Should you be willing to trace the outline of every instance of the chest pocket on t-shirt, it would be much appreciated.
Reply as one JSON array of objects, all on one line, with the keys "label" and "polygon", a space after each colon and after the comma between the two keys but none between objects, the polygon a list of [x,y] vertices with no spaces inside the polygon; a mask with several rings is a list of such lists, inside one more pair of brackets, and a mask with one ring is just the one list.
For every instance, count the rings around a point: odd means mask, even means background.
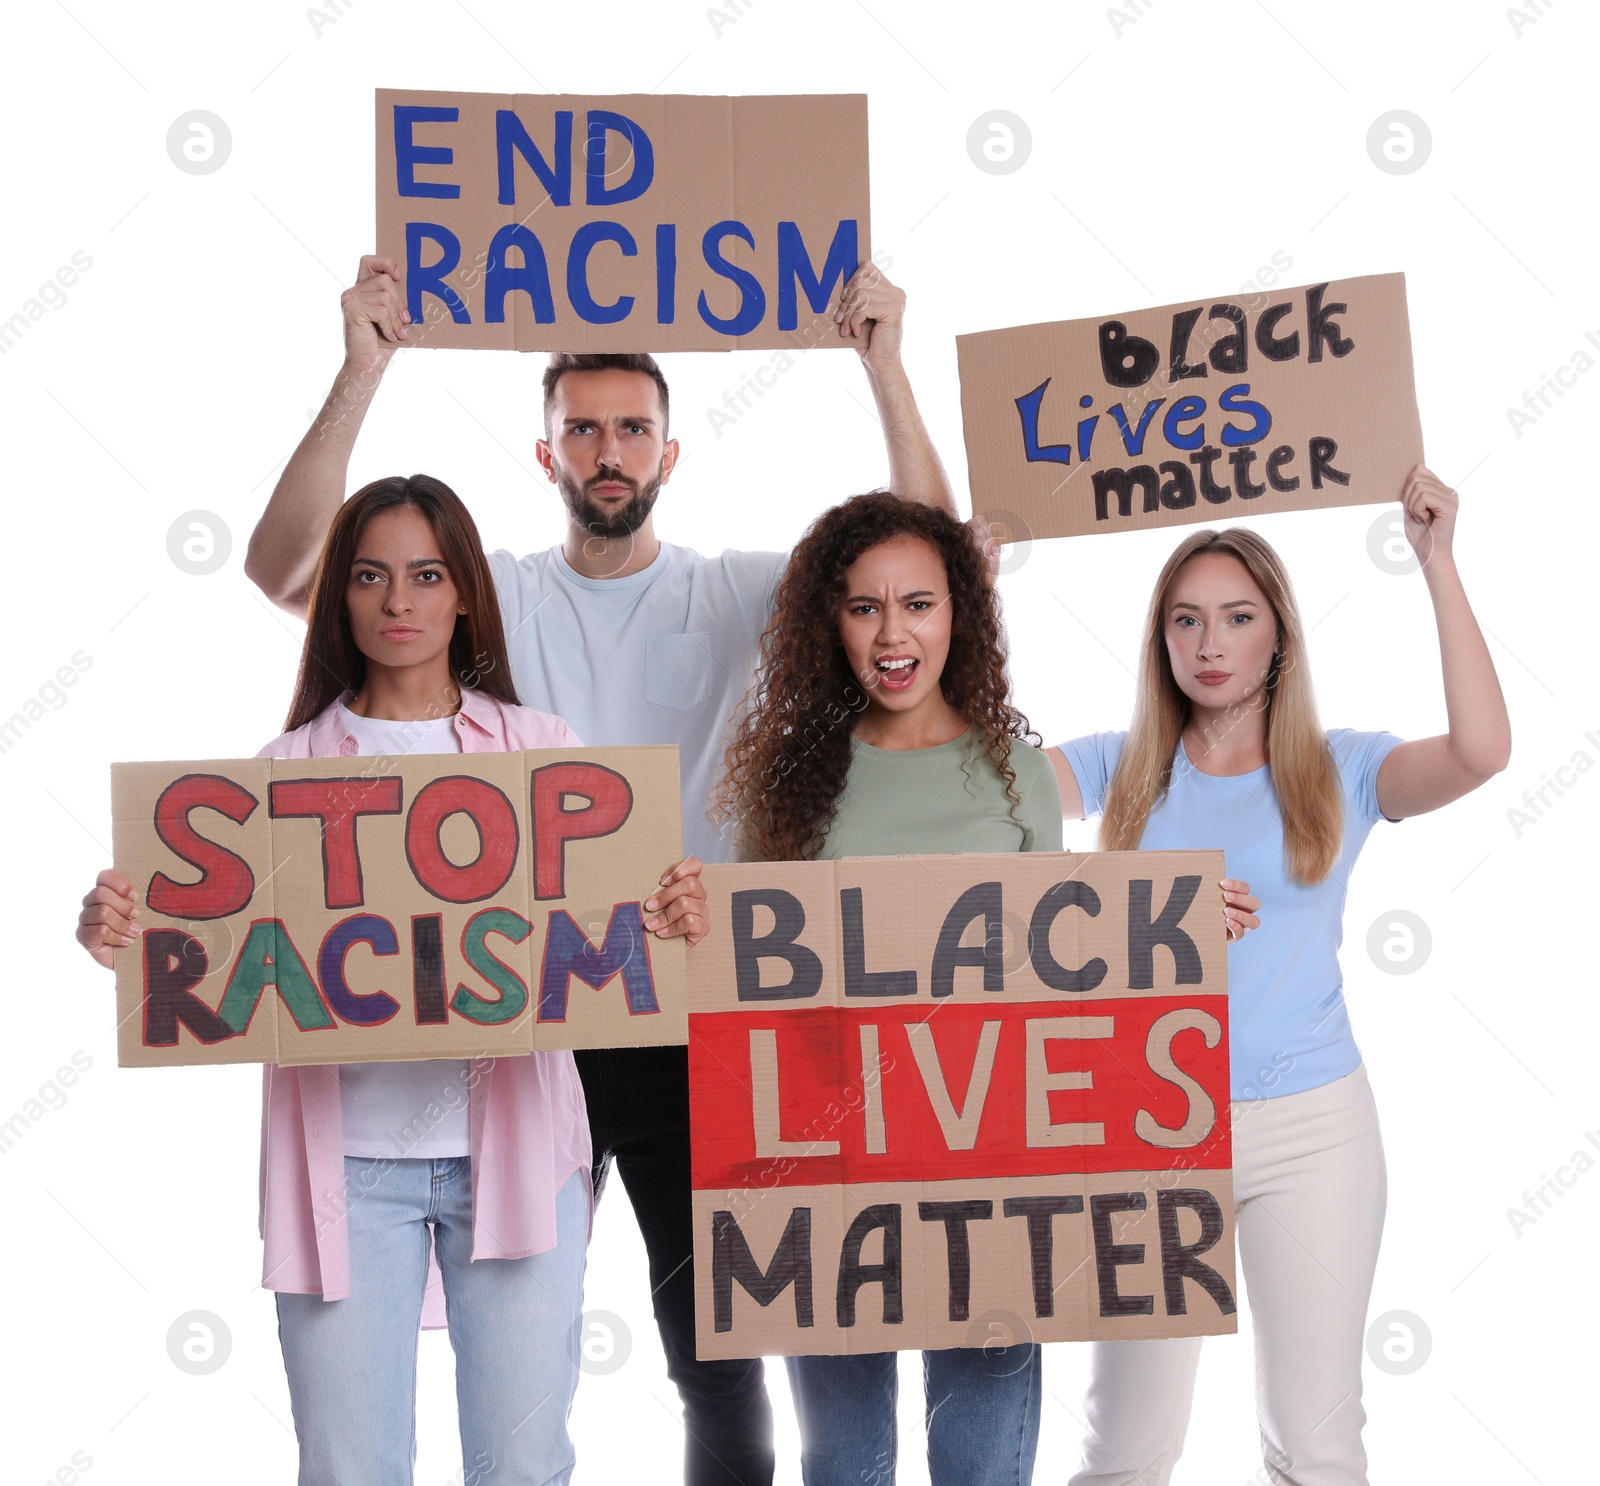
[{"label": "chest pocket on t-shirt", "polygon": [[698,705],[710,696],[714,686],[716,661],[711,651],[709,630],[660,637],[651,641],[647,649],[646,698],[651,703],[678,710],[684,710]]}]

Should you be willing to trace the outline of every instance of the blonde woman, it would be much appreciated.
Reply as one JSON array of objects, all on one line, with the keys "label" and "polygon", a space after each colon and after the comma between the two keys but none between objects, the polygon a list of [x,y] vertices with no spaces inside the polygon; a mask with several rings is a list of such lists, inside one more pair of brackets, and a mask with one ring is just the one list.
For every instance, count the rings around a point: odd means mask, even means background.
[{"label": "blonde woman", "polygon": [[[1448,731],[1407,743],[1385,732],[1323,731],[1317,718],[1302,627],[1287,574],[1273,548],[1250,530],[1199,531],[1180,543],[1158,577],[1145,632],[1138,699],[1130,731],[1081,737],[1049,751],[1069,818],[1100,812],[1103,850],[1223,847],[1230,877],[1247,880],[1262,902],[1261,927],[1233,946],[1229,960],[1235,1204],[1239,1252],[1255,1335],[1258,1413],[1267,1479],[1279,1486],[1356,1486],[1367,1481],[1361,1399],[1362,1338],[1386,1203],[1385,1165],[1372,1096],[1344,1004],[1337,957],[1348,876],[1373,824],[1431,811],[1460,798],[1506,766],[1510,723],[1495,671],[1456,570],[1452,551],[1457,495],[1419,465],[1402,492],[1406,538],[1421,559],[1439,632]],[[1183,1444],[1201,1345],[1197,1338],[1094,1344],[1083,1464],[1072,1486],[1157,1486],[1168,1481]]]}]

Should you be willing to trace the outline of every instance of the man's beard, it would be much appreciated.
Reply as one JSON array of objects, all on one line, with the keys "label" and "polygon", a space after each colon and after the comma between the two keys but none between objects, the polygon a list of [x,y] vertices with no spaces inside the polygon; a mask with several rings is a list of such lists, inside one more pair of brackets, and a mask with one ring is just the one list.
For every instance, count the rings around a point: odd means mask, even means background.
[{"label": "man's beard", "polygon": [[[619,472],[603,468],[580,487],[564,470],[558,470],[558,486],[573,520],[592,536],[603,539],[614,539],[630,536],[639,530],[650,516],[662,483],[659,472],[642,486]],[[632,493],[628,501],[609,512],[589,495],[589,490],[602,482],[626,485]]]}]

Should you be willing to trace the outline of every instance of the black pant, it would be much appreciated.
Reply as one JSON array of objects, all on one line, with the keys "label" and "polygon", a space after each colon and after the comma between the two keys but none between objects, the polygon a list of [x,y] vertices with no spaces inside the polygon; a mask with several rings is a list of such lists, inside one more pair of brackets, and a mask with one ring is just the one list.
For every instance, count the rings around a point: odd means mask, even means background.
[{"label": "black pant", "polygon": [[578,1050],[575,1057],[585,1092],[594,1154],[593,1181],[597,1203],[614,1159],[634,1210],[648,1255],[655,1316],[670,1376],[681,1397],[685,1429],[685,1482],[691,1486],[770,1486],[774,1470],[771,1417],[761,1360],[697,1361],[695,1354],[695,1300],[687,1049],[678,1047]]}]

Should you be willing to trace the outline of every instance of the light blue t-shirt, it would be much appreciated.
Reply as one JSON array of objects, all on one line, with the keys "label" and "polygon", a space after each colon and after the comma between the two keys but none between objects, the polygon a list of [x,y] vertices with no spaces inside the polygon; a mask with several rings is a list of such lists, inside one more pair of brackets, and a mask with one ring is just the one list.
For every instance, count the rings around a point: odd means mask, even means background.
[{"label": "light blue t-shirt", "polygon": [[[1375,782],[1383,758],[1402,740],[1389,733],[1337,729],[1327,735],[1343,787],[1344,825],[1341,853],[1332,871],[1320,884],[1302,886],[1286,876],[1280,808],[1267,768],[1225,778],[1200,773],[1179,743],[1169,790],[1153,809],[1139,844],[1142,850],[1222,848],[1227,876],[1245,881],[1261,902],[1261,926],[1228,948],[1229,1027],[1233,1100],[1246,1100],[1290,1094],[1322,1086],[1355,1070],[1362,1062],[1348,1019],[1338,958],[1348,877],[1373,824],[1380,819]],[[1128,734],[1108,731],[1060,744],[1080,787],[1086,815],[1098,814]]]},{"label": "light blue t-shirt", "polygon": [[522,704],[562,717],[589,746],[669,744],[680,749],[684,848],[708,863],[728,860],[729,843],[706,819],[710,793],[722,776],[729,720],[755,676],[760,637],[768,621],[775,589],[789,557],[782,553],[728,552],[708,560],[692,550],[663,543],[655,562],[637,574],[617,579],[591,579],[575,573],[557,547],[517,559],[504,548],[488,555],[506,632],[514,682]]}]

